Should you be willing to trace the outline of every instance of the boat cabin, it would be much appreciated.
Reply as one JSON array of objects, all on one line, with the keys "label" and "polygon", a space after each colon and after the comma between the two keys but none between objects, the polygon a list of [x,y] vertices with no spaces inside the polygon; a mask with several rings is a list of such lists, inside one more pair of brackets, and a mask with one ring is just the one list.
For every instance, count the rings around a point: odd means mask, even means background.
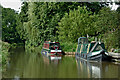
[{"label": "boat cabin", "polygon": [[87,53],[95,51],[99,51],[100,50],[105,49],[104,43],[93,41],[90,43],[89,44],[88,38],[84,37],[80,37],[79,39],[78,37],[78,45],[77,52],[82,53]]},{"label": "boat cabin", "polygon": [[55,50],[55,49],[59,50],[57,49],[61,49],[60,44],[59,42],[55,42],[45,41],[43,47],[45,49]]}]

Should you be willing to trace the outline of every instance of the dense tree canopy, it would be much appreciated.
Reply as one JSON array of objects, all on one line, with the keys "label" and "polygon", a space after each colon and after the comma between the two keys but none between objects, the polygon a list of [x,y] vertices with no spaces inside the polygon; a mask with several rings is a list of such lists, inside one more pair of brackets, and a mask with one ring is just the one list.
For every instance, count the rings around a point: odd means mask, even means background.
[{"label": "dense tree canopy", "polygon": [[10,43],[16,43],[20,41],[19,35],[18,34],[16,30],[16,18],[17,14],[13,9],[7,8],[2,8],[2,40]]},{"label": "dense tree canopy", "polygon": [[[58,33],[55,32],[58,31],[57,26],[58,26],[58,22],[61,20],[65,13],[69,13],[70,10],[77,10],[78,8],[78,6],[86,6],[86,9],[92,12],[92,14],[97,13],[98,13],[99,10],[103,7],[107,5],[106,3],[100,3],[96,2],[92,3],[87,2],[83,3],[79,2],[68,2],[70,3],[62,2],[39,2],[41,3],[35,2],[24,2],[22,8],[21,12],[18,18],[19,18],[18,23],[18,31],[22,39],[25,40],[27,45],[38,46],[43,42],[46,40],[58,40]],[[92,6],[94,7],[91,7]]]},{"label": "dense tree canopy", "polygon": [[97,33],[99,36],[99,37],[103,39],[104,43],[105,43],[107,48],[120,47],[119,44],[120,39],[119,38],[119,31],[118,31],[120,28],[119,16],[118,18],[119,14],[119,13],[113,10],[112,12],[109,8],[104,8],[102,9],[101,9],[98,15],[99,15],[97,21],[96,20],[95,25],[97,29]]},{"label": "dense tree canopy", "polygon": [[120,16],[118,7],[117,11],[113,11],[109,8],[108,7],[108,3],[98,2],[23,2],[21,9],[21,11],[18,15],[14,10],[7,8],[8,9],[3,8],[2,14],[3,13],[2,17],[3,33],[3,40],[9,42],[20,42],[20,41],[24,42],[25,45],[29,47],[32,46],[34,47],[39,46],[45,41],[48,40],[57,41],[55,40],[62,42],[70,42],[74,43],[77,42],[78,37],[82,36],[86,36],[87,34],[93,38],[94,37],[103,38],[104,41],[107,46],[110,46],[119,47],[119,42],[120,38],[118,34],[120,33],[119,31],[120,27],[120,21],[119,16]]},{"label": "dense tree canopy", "polygon": [[68,41],[77,42],[78,37],[82,36],[86,36],[87,34],[92,35],[96,34],[95,33],[96,28],[94,26],[94,22],[96,17],[94,13],[94,15],[92,15],[92,12],[87,10],[86,7],[79,7],[78,5],[78,10],[72,10],[68,13],[70,14],[66,13],[65,15],[61,20],[59,23],[58,30],[59,36],[58,36],[61,41]]}]

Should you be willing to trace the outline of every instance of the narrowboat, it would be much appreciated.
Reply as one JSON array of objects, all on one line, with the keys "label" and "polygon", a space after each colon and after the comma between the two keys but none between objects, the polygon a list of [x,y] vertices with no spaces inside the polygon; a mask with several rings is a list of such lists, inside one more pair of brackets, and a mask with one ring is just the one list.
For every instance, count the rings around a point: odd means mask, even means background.
[{"label": "narrowboat", "polygon": [[77,56],[75,57],[82,58],[85,60],[89,60],[100,61],[111,61],[112,59],[111,55],[110,57],[109,55],[105,48],[104,43],[103,43],[99,41],[94,41],[90,42],[89,43],[88,38],[84,37],[80,37],[79,39],[78,37],[78,43],[75,55]]},{"label": "narrowboat", "polygon": [[42,54],[48,57],[50,56],[51,59],[57,59],[55,58],[60,59],[62,58],[60,57],[64,54],[62,54],[62,50],[59,42],[57,42],[45,41],[42,49],[41,54]]}]

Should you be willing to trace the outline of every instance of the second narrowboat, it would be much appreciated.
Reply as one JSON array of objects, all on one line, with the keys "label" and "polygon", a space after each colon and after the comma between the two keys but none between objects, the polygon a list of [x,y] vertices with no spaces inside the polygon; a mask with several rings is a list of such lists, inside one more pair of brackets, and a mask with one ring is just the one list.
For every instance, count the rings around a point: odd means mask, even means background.
[{"label": "second narrowboat", "polygon": [[86,60],[90,60],[101,61],[111,61],[112,59],[111,55],[110,57],[109,55],[105,48],[104,43],[102,43],[99,41],[93,41],[89,43],[88,38],[84,37],[80,37],[79,39],[78,37],[78,42],[77,49],[75,55],[76,53],[76,57],[78,57],[82,58]]},{"label": "second narrowboat", "polygon": [[50,56],[51,60],[52,59],[56,58],[57,55],[57,59],[61,59],[62,54],[63,55],[61,47],[59,42],[57,42],[45,41],[42,49],[41,54],[42,54],[48,57]]}]

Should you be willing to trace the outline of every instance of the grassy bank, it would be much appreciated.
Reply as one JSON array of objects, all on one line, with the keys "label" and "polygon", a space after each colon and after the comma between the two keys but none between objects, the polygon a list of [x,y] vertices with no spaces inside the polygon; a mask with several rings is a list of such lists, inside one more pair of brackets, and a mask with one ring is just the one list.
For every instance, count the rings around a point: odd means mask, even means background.
[{"label": "grassy bank", "polygon": [[3,69],[4,70],[6,66],[7,62],[9,58],[8,59],[9,54],[8,49],[9,51],[10,45],[9,43],[0,41],[0,67],[2,67],[1,70]]}]

